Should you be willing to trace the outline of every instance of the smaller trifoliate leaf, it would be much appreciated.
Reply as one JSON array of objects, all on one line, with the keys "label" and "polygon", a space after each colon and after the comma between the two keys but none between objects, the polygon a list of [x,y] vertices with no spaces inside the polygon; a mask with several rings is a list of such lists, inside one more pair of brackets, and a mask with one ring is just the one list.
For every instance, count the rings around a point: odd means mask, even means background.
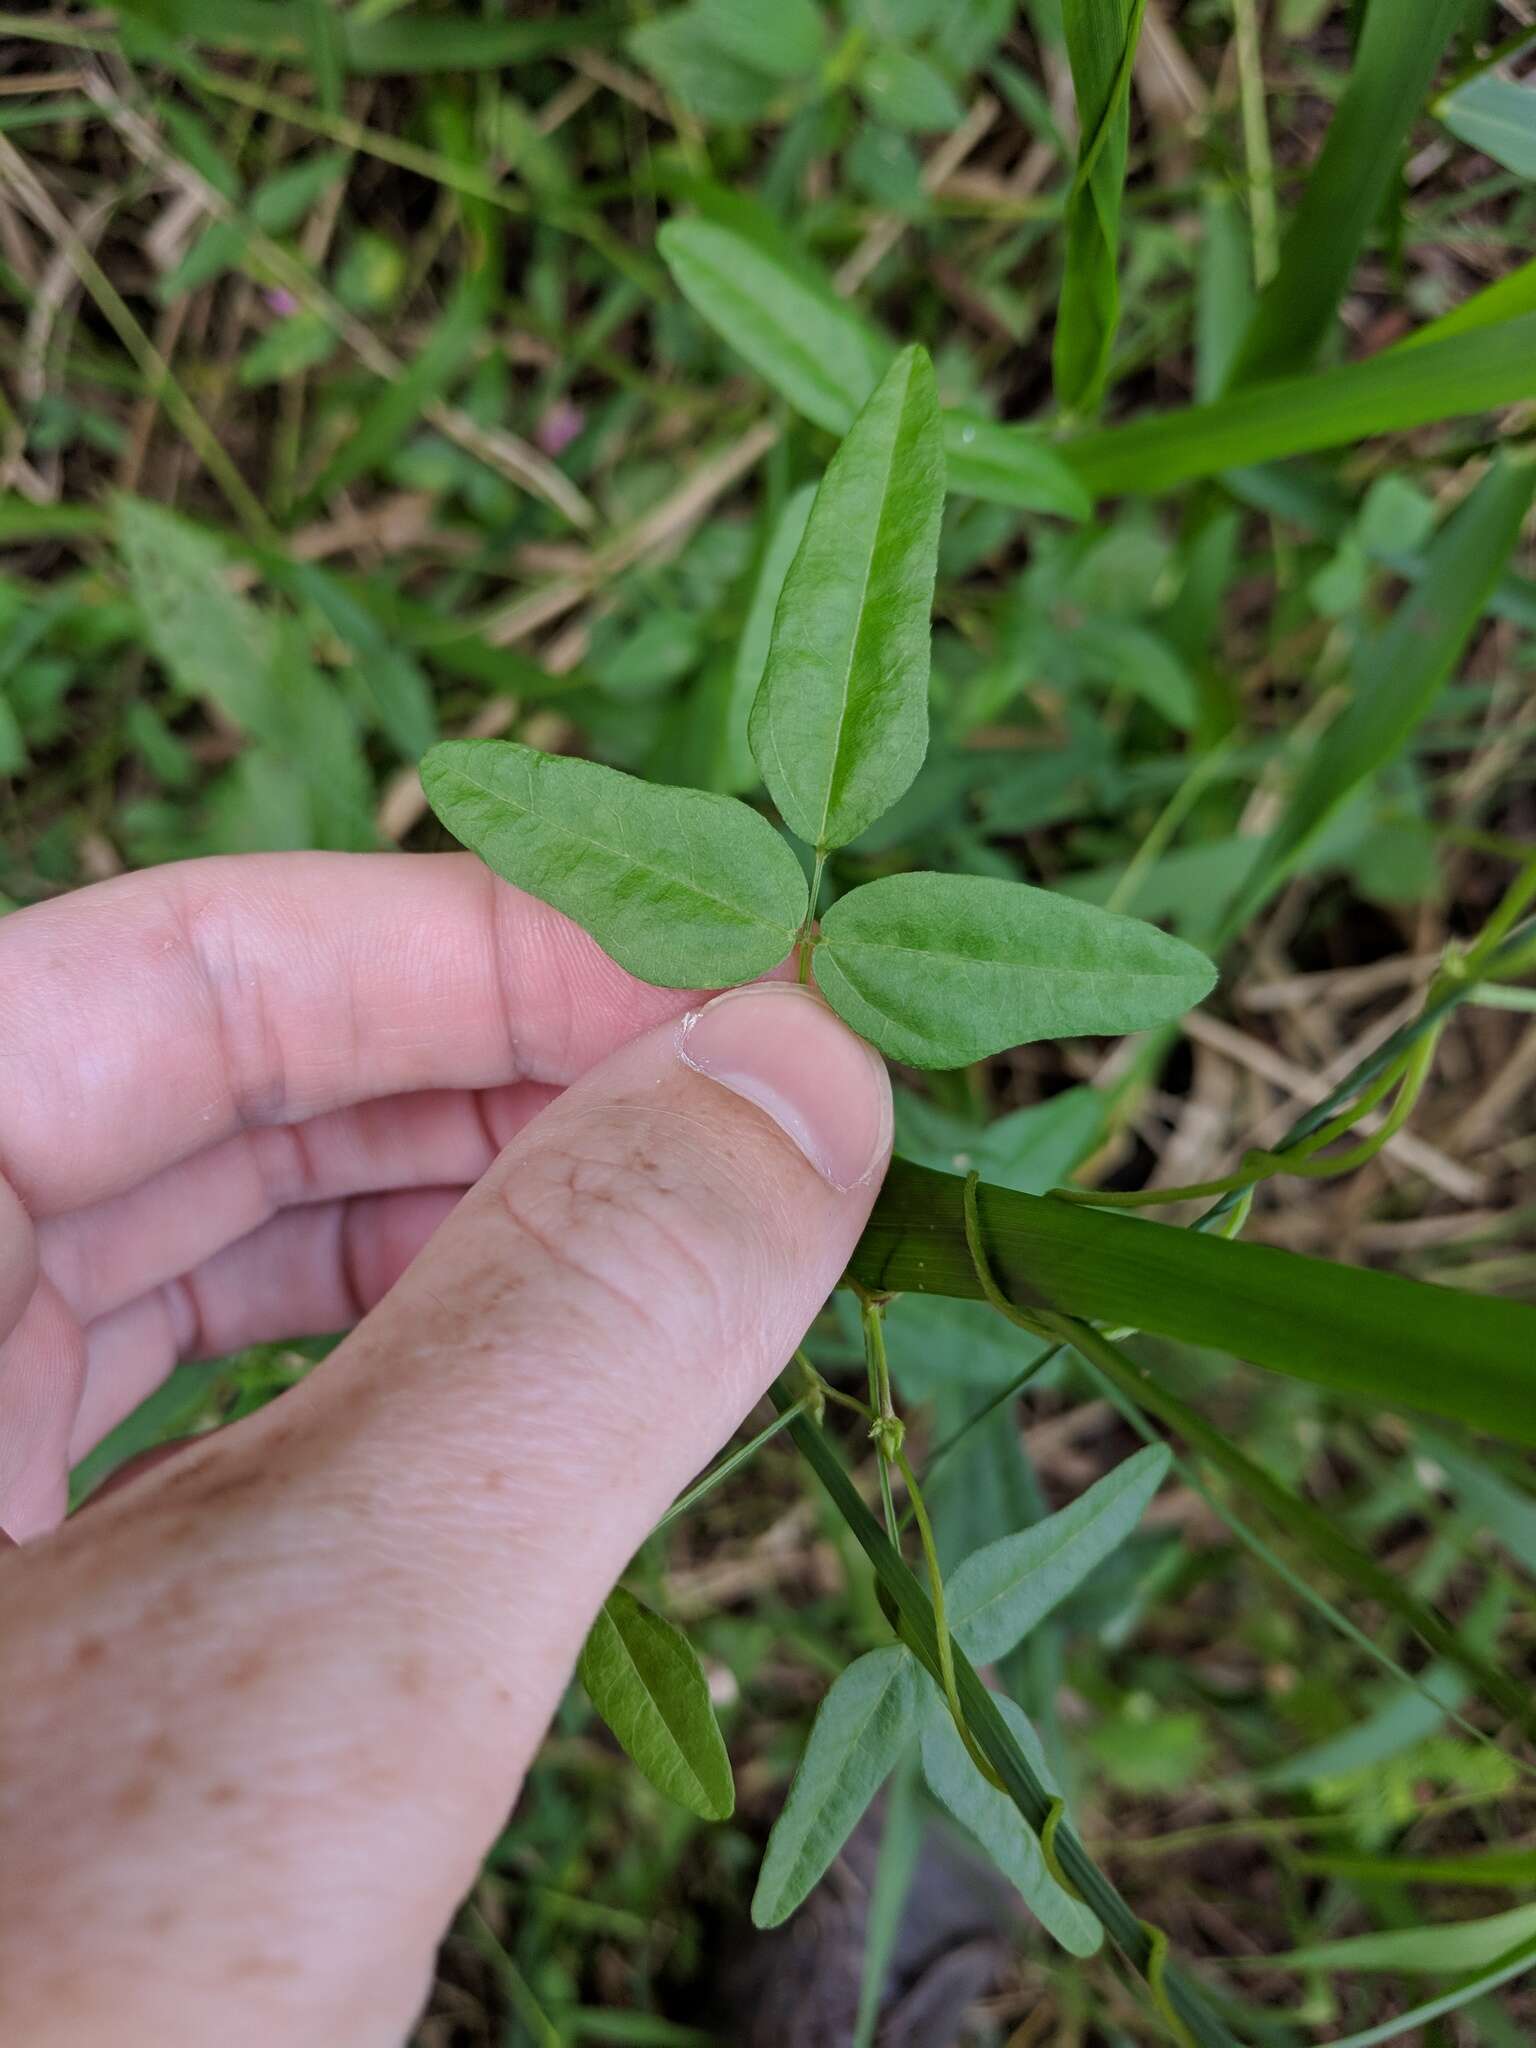
[{"label": "smaller trifoliate leaf", "polygon": [[687,1639],[677,1628],[619,1587],[607,1599],[583,1647],[577,1673],[592,1705],[644,1776],[663,1794],[706,1820],[726,1820],[734,1810],[734,1788],[729,1758],[711,1705],[706,1677]]},{"label": "smaller trifoliate leaf", "polygon": [[845,1021],[895,1059],[923,1068],[958,1067],[1012,1046],[1048,1038],[1122,1034],[1171,1020],[1200,1001],[1215,983],[1216,971],[1202,953],[1151,925],[1019,883],[964,875],[917,873],[882,878],[842,897],[825,916],[813,961],[816,983]]},{"label": "smaller trifoliate leaf", "polygon": [[957,1568],[946,1584],[946,1599],[953,1636],[974,1663],[989,1663],[1007,1654],[1128,1537],[1169,1469],[1171,1454],[1165,1445],[1150,1446],[1128,1459],[1065,1508],[1030,1527],[1001,1538],[972,1553]]},{"label": "smaller trifoliate leaf", "polygon": [[[1043,1926],[1068,1952],[1081,1957],[1097,1953],[1103,1938],[1100,1923],[1087,1906],[1070,1896],[1051,1876],[1038,1841],[1012,1800],[983,1779],[968,1753],[940,1696],[930,1691],[921,1738],[922,1770],[932,1793],[977,1842],[1018,1891]],[[1039,1739],[1024,1713],[1012,1700],[1000,1695],[995,1703],[1041,1781],[1053,1796],[1060,1795],[1049,1771]]]},{"label": "smaller trifoliate leaf", "polygon": [[793,852],[762,816],[730,797],[646,783],[597,763],[547,755],[513,741],[467,740],[441,743],[422,757],[421,776],[427,798],[443,823],[501,876],[580,923],[614,960],[641,979],[667,987],[721,987],[762,975],[787,955],[806,910],[807,883]]},{"label": "smaller trifoliate leaf", "polygon": [[815,497],[803,540],[787,574],[776,614],[766,667],[749,726],[751,745],[769,791],[791,831],[818,850],[846,845],[895,802],[916,776],[927,748],[930,621],[944,493],[944,461],[936,385],[927,355],[916,346],[901,353],[874,391],[835,454]]},{"label": "smaller trifoliate leaf", "polygon": [[889,1646],[862,1655],[839,1676],[821,1703],[785,1805],[770,1833],[751,1907],[753,1923],[762,1929],[778,1925],[796,1909],[828,1868],[916,1731],[921,1700],[921,1674],[911,1654],[901,1646]]}]

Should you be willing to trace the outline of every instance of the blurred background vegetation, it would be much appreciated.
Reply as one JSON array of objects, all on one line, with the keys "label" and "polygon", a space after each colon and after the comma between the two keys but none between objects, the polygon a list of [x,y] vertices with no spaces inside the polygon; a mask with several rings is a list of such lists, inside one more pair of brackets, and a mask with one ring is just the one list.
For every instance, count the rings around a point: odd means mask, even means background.
[{"label": "blurred background vegetation", "polygon": [[[441,847],[411,764],[438,735],[501,733],[712,789],[752,790],[741,726],[803,498],[835,442],[705,324],[656,252],[672,215],[712,220],[811,291],[932,352],[947,405],[1051,431],[1097,495],[1080,519],[956,494],[946,516],[936,622],[933,752],[911,795],[836,862],[843,883],[914,865],[1018,876],[1157,919],[1209,944],[1246,854],[1365,667],[1447,516],[1529,431],[1536,370],[1503,370],[1387,417],[1333,367],[1530,314],[1536,137],[1527,0],[1147,0],[1135,60],[1112,338],[1098,381],[1051,371],[1064,274],[1084,287],[1076,104],[1058,0],[693,0],[656,8],[379,0],[136,0],[117,14],[62,4],[0,19],[0,910],[168,858],[257,847]],[[1376,2027],[1536,1937],[1536,1798],[1516,1741],[1452,1668],[1430,1668],[1399,1620],[1266,1534],[1267,1555],[1234,1534],[1229,1483],[1185,1464],[1136,1536],[1010,1660],[1092,1849],[1261,2038],[1283,2012],[1294,2041]],[[651,1793],[573,1696],[445,1954],[421,2043],[1150,2044],[1165,2024],[1109,1959],[1074,1964],[998,1895],[904,1776],[799,1922],[769,1938],[745,1927],[755,1862],[820,1694],[853,1652],[888,1638],[866,1566],[781,1437],[645,1551],[633,1576],[705,1654],[740,1786],[734,1822],[707,1830]],[[1414,1010],[1445,945],[1479,930],[1532,841],[1536,599],[1528,528],[1430,675],[1422,718],[1367,772],[1223,958],[1223,988],[1153,1064],[1098,1044],[1039,1045],[903,1093],[907,1155],[1035,1190],[1077,1171],[1119,1188],[1187,1183],[1274,1137]],[[1536,1674],[1536,1500],[1531,1463],[1167,1344],[1147,1352],[1176,1387],[1524,1683]],[[1518,992],[1456,1014],[1411,1127],[1353,1177],[1261,1189],[1250,1229],[1258,1240],[1480,1290],[1536,1298],[1536,1020]],[[972,1433],[933,1481],[946,1558],[1073,1498],[1136,1444],[1122,1416],[1059,1362]],[[974,1306],[911,1299],[891,1310],[891,1350],[917,1449],[929,1454],[1019,1370],[1019,1335]],[[1257,331],[1259,368],[1342,396],[1325,431],[1247,448],[1174,426],[1155,476],[1092,432],[1100,381],[1110,424],[1218,399]],[[141,1446],[245,1413],[309,1367],[318,1344],[184,1369],[79,1474],[79,1493]],[[1536,2031],[1536,1989],[1518,1977],[1413,2026],[1412,2040],[1511,2048]],[[1355,81],[1329,205],[1283,239],[1348,79]],[[855,1361],[854,1330],[830,1311],[811,1346],[830,1375]]]}]

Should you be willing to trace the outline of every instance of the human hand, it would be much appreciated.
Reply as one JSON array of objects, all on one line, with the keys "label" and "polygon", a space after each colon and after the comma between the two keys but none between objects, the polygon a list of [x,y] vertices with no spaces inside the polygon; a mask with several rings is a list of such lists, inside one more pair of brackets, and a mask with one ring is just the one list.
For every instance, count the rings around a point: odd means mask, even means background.
[{"label": "human hand", "polygon": [[43,1536],[63,1514],[66,1469],[183,1358],[358,1324],[322,1369],[271,1407],[193,1446],[0,1565],[0,2037],[39,2048],[90,2041],[381,2044],[399,2040],[425,1993],[437,1940],[506,1813],[605,1592],[670,1500],[727,1437],[785,1360],[848,1260],[890,1152],[890,1091],[880,1062],[813,996],[782,983],[733,992],[689,1023],[690,997],[634,983],[564,919],[497,883],[468,857],[294,855],[190,863],[111,883],[0,921],[0,1523],[21,1539]]}]

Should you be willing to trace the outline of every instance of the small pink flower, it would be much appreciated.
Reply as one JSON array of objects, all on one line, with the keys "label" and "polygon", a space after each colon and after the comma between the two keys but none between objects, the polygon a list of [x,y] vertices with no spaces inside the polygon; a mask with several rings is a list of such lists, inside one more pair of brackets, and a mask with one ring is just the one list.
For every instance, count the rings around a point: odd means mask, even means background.
[{"label": "small pink flower", "polygon": [[267,289],[263,295],[268,308],[274,313],[283,318],[290,317],[299,310],[299,303],[292,293],[282,288]]},{"label": "small pink flower", "polygon": [[581,408],[568,400],[561,400],[551,407],[537,426],[535,437],[538,447],[553,458],[559,456],[581,432],[585,424],[585,415]]}]

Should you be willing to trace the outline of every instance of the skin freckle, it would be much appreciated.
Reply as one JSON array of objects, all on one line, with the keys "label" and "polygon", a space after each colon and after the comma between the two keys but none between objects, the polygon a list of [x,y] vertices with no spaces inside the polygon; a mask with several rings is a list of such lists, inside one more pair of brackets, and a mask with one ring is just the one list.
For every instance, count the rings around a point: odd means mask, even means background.
[{"label": "skin freckle", "polygon": [[206,1790],[205,1803],[211,1807],[226,1807],[239,1802],[244,1796],[241,1786],[232,1781],[224,1780],[213,1784]]},{"label": "skin freckle", "polygon": [[419,1696],[427,1687],[427,1671],[424,1659],[417,1654],[411,1653],[400,1659],[397,1669],[397,1677],[400,1691],[407,1696]]},{"label": "skin freckle", "polygon": [[153,1808],[159,1798],[159,1788],[153,1777],[141,1775],[129,1781],[120,1791],[112,1802],[112,1812],[115,1818],[122,1821],[129,1821],[140,1818]]},{"label": "skin freckle", "polygon": [[223,1674],[221,1681],[223,1688],[229,1691],[237,1691],[249,1688],[266,1670],[270,1661],[267,1652],[257,1649],[252,1649],[243,1653],[229,1664]]}]

